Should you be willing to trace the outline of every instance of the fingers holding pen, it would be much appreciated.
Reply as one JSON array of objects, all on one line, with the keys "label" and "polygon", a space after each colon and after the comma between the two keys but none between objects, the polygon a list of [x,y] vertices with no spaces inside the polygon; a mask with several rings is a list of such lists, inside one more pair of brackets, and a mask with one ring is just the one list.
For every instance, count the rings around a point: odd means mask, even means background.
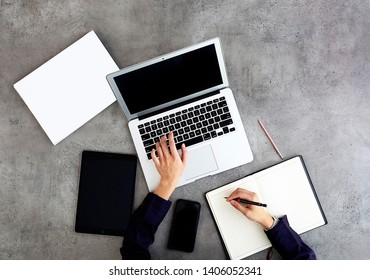
[{"label": "fingers holding pen", "polygon": [[237,199],[239,198],[254,201],[258,201],[258,197],[257,197],[256,193],[250,191],[242,188],[238,188],[230,194],[227,199],[228,203],[229,202],[233,201],[233,199]]}]

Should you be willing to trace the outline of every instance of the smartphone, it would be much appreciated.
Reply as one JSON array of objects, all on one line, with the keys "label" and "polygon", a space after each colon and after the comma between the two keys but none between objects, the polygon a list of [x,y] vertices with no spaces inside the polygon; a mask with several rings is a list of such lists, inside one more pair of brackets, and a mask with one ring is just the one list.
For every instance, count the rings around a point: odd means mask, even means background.
[{"label": "smartphone", "polygon": [[194,201],[179,199],[176,202],[174,213],[172,220],[169,238],[168,243],[168,248],[171,249],[187,252],[193,252],[194,249],[197,231],[200,212],[201,207],[200,203]]}]

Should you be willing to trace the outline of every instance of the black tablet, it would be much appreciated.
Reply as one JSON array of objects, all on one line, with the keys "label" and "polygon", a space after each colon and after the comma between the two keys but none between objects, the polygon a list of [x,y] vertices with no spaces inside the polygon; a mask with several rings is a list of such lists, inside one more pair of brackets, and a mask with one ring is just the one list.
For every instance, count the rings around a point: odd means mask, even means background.
[{"label": "black tablet", "polygon": [[83,151],[82,155],[80,177],[76,217],[75,232],[122,236],[127,226],[132,213],[135,188],[137,161],[137,155],[132,155],[111,153],[88,151]]}]

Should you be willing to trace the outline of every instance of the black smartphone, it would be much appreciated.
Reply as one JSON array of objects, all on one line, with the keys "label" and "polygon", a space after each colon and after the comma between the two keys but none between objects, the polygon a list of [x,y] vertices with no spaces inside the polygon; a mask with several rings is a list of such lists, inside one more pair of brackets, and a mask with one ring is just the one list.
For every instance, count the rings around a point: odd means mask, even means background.
[{"label": "black smartphone", "polygon": [[168,244],[168,248],[171,249],[187,252],[193,252],[194,249],[197,231],[200,212],[201,207],[200,203],[194,201],[179,199],[176,202],[174,213],[172,220],[169,238]]}]

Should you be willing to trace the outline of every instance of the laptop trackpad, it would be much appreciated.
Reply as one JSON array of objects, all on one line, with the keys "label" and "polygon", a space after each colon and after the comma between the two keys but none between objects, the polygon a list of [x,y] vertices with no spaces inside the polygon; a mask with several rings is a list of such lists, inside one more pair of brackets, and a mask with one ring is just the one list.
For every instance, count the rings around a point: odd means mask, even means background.
[{"label": "laptop trackpad", "polygon": [[215,158],[213,152],[211,145],[207,145],[197,149],[192,150],[188,152],[188,158],[187,165],[184,171],[184,176],[183,174],[185,180],[189,180],[209,173],[218,169],[217,163]]}]

